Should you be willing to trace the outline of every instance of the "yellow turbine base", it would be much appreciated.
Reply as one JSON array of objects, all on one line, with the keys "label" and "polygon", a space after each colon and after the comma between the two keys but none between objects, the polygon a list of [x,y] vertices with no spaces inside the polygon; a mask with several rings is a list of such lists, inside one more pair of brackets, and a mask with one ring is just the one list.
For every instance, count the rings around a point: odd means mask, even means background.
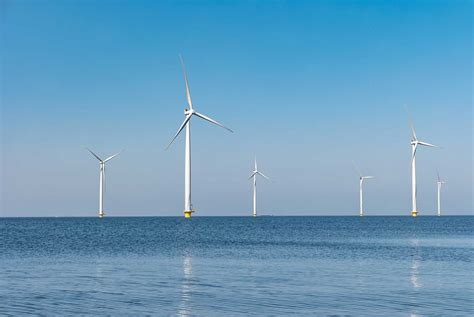
[{"label": "yellow turbine base", "polygon": [[417,217],[418,211],[412,211],[411,213],[412,217]]},{"label": "yellow turbine base", "polygon": [[184,214],[185,218],[191,218],[191,216],[194,211],[184,211]]}]

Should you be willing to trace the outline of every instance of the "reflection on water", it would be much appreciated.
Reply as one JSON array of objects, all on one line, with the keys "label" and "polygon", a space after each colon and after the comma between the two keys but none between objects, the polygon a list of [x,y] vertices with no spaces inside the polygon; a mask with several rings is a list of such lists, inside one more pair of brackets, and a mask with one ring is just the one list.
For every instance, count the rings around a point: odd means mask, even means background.
[{"label": "reflection on water", "polygon": [[421,263],[422,262],[418,259],[413,259],[411,269],[411,282],[413,287],[416,288],[421,288],[422,286],[421,282],[419,278],[419,270]]},{"label": "reflection on water", "polygon": [[183,259],[183,276],[181,286],[181,292],[179,308],[178,313],[179,316],[190,316],[191,312],[190,308],[191,308],[190,302],[192,295],[192,280],[193,276],[192,263],[192,259],[190,255],[186,254]]},{"label": "reflection on water", "polygon": [[[422,261],[420,253],[420,243],[419,239],[411,239],[410,243],[413,249],[413,252],[411,256],[410,277],[410,281],[413,289],[417,292],[421,289],[422,285],[419,274]],[[419,317],[418,308],[418,297],[416,293],[412,293],[411,300],[412,305],[409,306],[411,310],[410,315],[412,317]]]},{"label": "reflection on water", "polygon": [[419,241],[418,239],[414,239],[412,240],[411,241],[411,245],[415,248],[415,252],[412,256],[411,271],[410,278],[413,288],[417,289],[422,287],[422,285],[419,276],[419,271],[421,264],[421,259],[419,245]]}]

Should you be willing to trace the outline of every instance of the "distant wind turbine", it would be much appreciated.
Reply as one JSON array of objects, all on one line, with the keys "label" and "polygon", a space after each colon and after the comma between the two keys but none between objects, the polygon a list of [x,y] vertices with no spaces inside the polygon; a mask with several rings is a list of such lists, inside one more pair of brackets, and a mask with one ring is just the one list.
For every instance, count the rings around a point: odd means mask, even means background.
[{"label": "distant wind turbine", "polygon": [[363,184],[365,179],[371,179],[375,177],[371,176],[363,176],[362,172],[361,171],[353,161],[353,164],[355,168],[359,175],[359,202],[360,208],[359,215],[362,216],[364,215],[363,206]]},{"label": "distant wind turbine", "polygon": [[105,214],[103,208],[103,200],[105,185],[105,163],[109,161],[121,153],[122,152],[119,152],[103,160],[91,150],[88,148],[86,148],[99,162],[100,169],[99,174],[99,217],[101,218],[105,216]]},{"label": "distant wind turbine", "polygon": [[259,175],[267,179],[268,180],[270,180],[271,179],[259,171],[258,170],[257,165],[257,161],[255,157],[254,168],[254,169],[252,173],[249,178],[249,179],[253,178],[253,216],[256,217],[257,215],[257,175]]},{"label": "distant wind turbine", "polygon": [[411,121],[412,138],[411,142],[412,150],[412,210],[411,214],[414,218],[418,215],[417,204],[417,195],[416,174],[416,152],[418,145],[426,146],[431,147],[438,147],[438,146],[428,143],[420,141],[417,138],[413,123]]},{"label": "distant wind turbine", "polygon": [[183,129],[186,128],[185,153],[185,187],[184,208],[184,212],[185,218],[190,218],[193,212],[191,200],[191,140],[190,121],[191,117],[196,116],[210,122],[223,128],[231,132],[234,132],[232,130],[224,126],[211,118],[204,115],[194,110],[192,101],[184,62],[180,54],[179,56],[183,71],[185,81],[187,101],[189,108],[184,110],[185,119],[179,128],[177,132],[171,141],[165,149],[168,149]]},{"label": "distant wind turbine", "polygon": [[438,208],[437,213],[438,216],[441,216],[441,200],[440,195],[441,197],[441,190],[442,184],[443,184],[447,183],[445,181],[441,181],[440,176],[438,171],[437,174],[437,204]]}]

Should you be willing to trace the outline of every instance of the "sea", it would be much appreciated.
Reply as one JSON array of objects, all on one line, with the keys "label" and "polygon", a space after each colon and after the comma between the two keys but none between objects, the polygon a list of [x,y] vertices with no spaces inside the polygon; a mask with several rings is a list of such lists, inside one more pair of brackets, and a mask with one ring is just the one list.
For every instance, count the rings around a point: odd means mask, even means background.
[{"label": "sea", "polygon": [[474,216],[366,217],[270,217],[194,217],[190,219],[178,217],[37,218],[0,218],[0,316],[40,315],[46,316],[342,316],[474,316]]}]

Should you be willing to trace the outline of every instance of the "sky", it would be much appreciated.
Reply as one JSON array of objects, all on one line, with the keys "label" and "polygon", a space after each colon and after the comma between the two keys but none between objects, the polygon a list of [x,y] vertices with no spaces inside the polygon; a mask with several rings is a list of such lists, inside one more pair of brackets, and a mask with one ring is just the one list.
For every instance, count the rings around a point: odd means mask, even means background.
[{"label": "sky", "polygon": [[178,54],[185,59],[195,109],[233,129],[234,134],[194,117],[192,121],[192,197],[197,216],[252,215],[252,182],[248,180],[256,155],[260,170],[272,180],[258,179],[258,213],[272,215],[358,215],[359,179],[351,161],[376,178],[365,181],[365,215],[409,215],[411,211],[410,131],[408,109],[420,140],[436,144],[443,148],[420,148],[417,153],[418,204],[420,215],[436,215],[436,170],[446,182],[441,192],[444,215],[473,215],[473,42],[473,1],[57,1],[1,1],[1,35],[1,216],[97,216],[99,163],[85,149],[86,145],[103,157],[125,150],[107,164],[105,210],[108,216],[182,216],[184,188],[184,133],[168,150],[164,150],[183,120],[187,99]]}]

